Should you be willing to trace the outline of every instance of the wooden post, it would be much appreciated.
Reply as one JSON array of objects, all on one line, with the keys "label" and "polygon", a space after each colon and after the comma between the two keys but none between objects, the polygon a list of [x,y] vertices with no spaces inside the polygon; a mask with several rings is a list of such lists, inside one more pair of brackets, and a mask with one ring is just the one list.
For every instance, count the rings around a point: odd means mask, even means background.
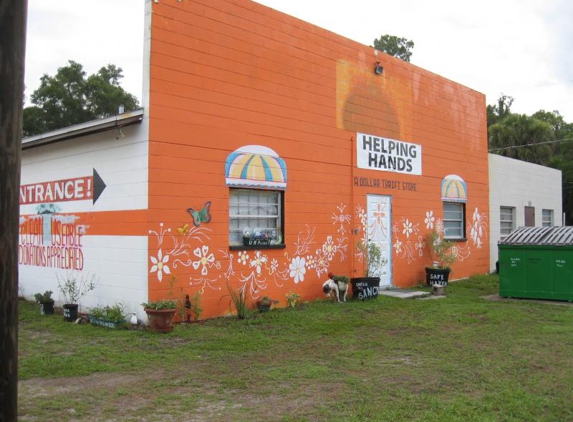
[{"label": "wooden post", "polygon": [[0,0],[0,219],[0,422],[17,422],[17,374],[18,362],[17,357],[18,263],[19,197],[21,155],[22,111],[24,84],[25,45],[27,0]]}]

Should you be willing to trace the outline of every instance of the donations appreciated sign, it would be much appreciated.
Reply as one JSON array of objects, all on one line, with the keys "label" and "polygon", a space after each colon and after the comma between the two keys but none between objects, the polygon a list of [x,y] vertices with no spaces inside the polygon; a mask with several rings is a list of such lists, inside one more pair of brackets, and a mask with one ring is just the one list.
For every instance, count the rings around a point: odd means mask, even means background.
[{"label": "donations appreciated sign", "polygon": [[422,175],[422,149],[421,145],[361,133],[357,133],[357,167],[359,168],[401,173],[415,175]]}]

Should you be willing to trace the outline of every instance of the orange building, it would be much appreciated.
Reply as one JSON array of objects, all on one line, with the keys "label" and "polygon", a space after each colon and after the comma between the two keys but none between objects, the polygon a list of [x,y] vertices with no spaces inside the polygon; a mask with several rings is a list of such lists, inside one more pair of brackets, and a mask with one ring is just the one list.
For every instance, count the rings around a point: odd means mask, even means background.
[{"label": "orange building", "polygon": [[[245,291],[250,301],[267,295],[285,305],[285,294],[296,291],[305,300],[322,297],[322,286],[329,272],[355,277],[364,273],[362,241],[378,243],[386,260],[381,272],[381,287],[409,287],[425,280],[424,267],[431,263],[425,238],[434,227],[456,242],[458,257],[452,277],[458,279],[489,271],[488,228],[488,167],[485,96],[479,93],[403,61],[248,0],[147,1],[143,113],[140,123],[124,129],[128,140],[116,139],[115,132],[91,135],[77,143],[85,170],[65,173],[38,171],[42,157],[62,155],[66,150],[54,144],[24,144],[23,186],[78,178],[90,168],[105,180],[101,167],[118,176],[100,195],[101,210],[90,197],[89,207],[59,210],[62,215],[75,214],[74,226],[83,225],[84,256],[102,264],[91,268],[92,272],[105,271],[101,249],[107,238],[128,242],[120,250],[146,250],[132,260],[131,274],[138,274],[121,297],[140,300],[163,298],[174,288],[178,295],[201,293],[205,318],[229,313],[227,285]],[[121,278],[110,277],[105,292],[91,302],[108,301],[119,296],[113,293],[125,287]],[[111,150],[127,154],[129,160],[112,164]],[[35,210],[24,207],[21,221],[30,221]],[[124,200],[129,185],[138,187],[134,199]],[[108,147],[96,139],[110,137]],[[98,245],[90,249],[90,235]],[[93,153],[107,147],[106,154]]]}]

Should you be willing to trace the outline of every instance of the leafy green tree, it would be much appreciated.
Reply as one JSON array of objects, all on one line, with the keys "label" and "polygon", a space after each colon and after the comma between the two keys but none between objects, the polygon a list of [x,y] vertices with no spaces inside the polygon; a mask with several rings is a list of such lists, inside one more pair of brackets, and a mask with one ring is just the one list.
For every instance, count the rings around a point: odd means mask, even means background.
[{"label": "leafy green tree", "polygon": [[562,117],[558,111],[548,112],[544,110],[540,110],[532,115],[532,117],[549,123],[552,127],[556,136],[559,137],[559,133],[567,124]]},{"label": "leafy green tree", "polygon": [[123,105],[126,112],[137,109],[139,105],[136,97],[126,92],[120,85],[120,81],[123,77],[121,68],[111,64],[102,68],[96,73],[87,77],[82,65],[70,60],[67,66],[60,67],[54,77],[44,74],[40,80],[40,87],[30,96],[30,100],[33,105],[24,109],[23,122],[23,136],[29,136],[117,114],[119,105]]},{"label": "leafy green tree", "polygon": [[568,145],[572,145],[573,143],[568,140],[573,141],[573,124],[566,123],[558,111],[548,112],[541,110],[531,116],[535,118],[541,120],[550,124],[554,132],[554,137],[556,141],[552,146],[553,155],[561,155],[561,153],[567,149]]},{"label": "leafy green tree", "polygon": [[548,164],[551,167],[562,171],[562,200],[563,212],[565,213],[566,225],[573,225],[573,141],[570,141],[563,147],[564,153],[553,157]]},{"label": "leafy green tree", "polygon": [[530,162],[544,165],[561,170],[562,174],[563,211],[566,216],[566,224],[573,225],[573,124],[567,123],[557,111],[548,112],[544,110],[540,110],[531,116],[521,115],[510,113],[514,98],[502,94],[495,104],[487,106],[487,115],[490,152]]},{"label": "leafy green tree", "polygon": [[513,98],[502,93],[498,99],[496,104],[492,105],[487,105],[486,109],[487,113],[487,122],[488,128],[492,125],[499,122],[511,114],[510,110],[514,100]]},{"label": "leafy green tree", "polygon": [[412,51],[411,51],[414,47],[414,42],[405,38],[401,38],[399,37],[386,34],[377,39],[373,41],[374,45],[372,46],[378,50],[403,60],[409,62],[412,55]]},{"label": "leafy green tree", "polygon": [[554,134],[550,124],[541,120],[526,115],[514,114],[510,114],[499,122],[490,126],[488,131],[489,135],[489,144],[490,152],[496,153],[505,156],[537,164],[546,165],[551,157],[552,153],[550,142],[554,140]]},{"label": "leafy green tree", "polygon": [[573,225],[573,124],[568,123],[564,123],[556,130],[558,142],[554,143],[554,154],[548,164],[550,167],[561,170],[562,174],[563,213],[565,213],[567,225]]}]

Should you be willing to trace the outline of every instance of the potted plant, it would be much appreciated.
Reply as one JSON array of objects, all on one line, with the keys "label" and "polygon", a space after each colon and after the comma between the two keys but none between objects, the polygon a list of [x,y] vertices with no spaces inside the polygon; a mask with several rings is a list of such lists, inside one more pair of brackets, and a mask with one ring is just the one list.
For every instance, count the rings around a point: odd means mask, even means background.
[{"label": "potted plant", "polygon": [[451,270],[450,266],[456,261],[457,257],[456,249],[454,247],[456,242],[445,240],[435,229],[428,235],[426,243],[427,243],[429,247],[430,253],[433,263],[431,267],[426,267],[426,282],[428,286],[447,286]]},{"label": "potted plant", "polygon": [[378,295],[380,283],[380,276],[382,272],[382,268],[387,264],[387,260],[382,257],[382,250],[374,241],[368,242],[363,240],[358,243],[358,249],[363,253],[364,273],[364,277],[355,277],[351,279],[353,298],[365,300],[365,299],[376,298]]},{"label": "potted plant", "polygon": [[245,228],[243,232],[243,246],[266,246],[271,245],[272,235],[265,230],[257,228],[255,229]]},{"label": "potted plant", "polygon": [[96,306],[91,309],[88,315],[89,321],[94,325],[114,329],[124,327],[125,321],[125,313],[123,304],[117,303],[112,306]]},{"label": "potted plant", "polygon": [[167,333],[173,331],[173,318],[177,311],[177,300],[166,299],[144,302],[140,305],[142,305],[148,317],[148,323],[151,331]]},{"label": "potted plant", "polygon": [[58,288],[64,297],[63,312],[65,321],[71,322],[77,320],[78,316],[79,301],[86,294],[95,289],[96,285],[96,281],[95,274],[89,275],[81,275],[76,272],[68,272],[62,280],[56,273],[56,275],[58,282]]},{"label": "potted plant", "polygon": [[182,308],[186,311],[185,307],[187,304],[183,299],[179,300],[174,298],[173,290],[178,277],[172,273],[168,283],[169,285],[167,299],[152,300],[141,304],[143,306],[148,318],[148,326],[151,331],[167,333],[173,331],[173,326],[174,318],[178,310]]},{"label": "potted plant", "polygon": [[266,312],[270,310],[272,305],[277,303],[280,301],[276,300],[273,300],[267,296],[265,296],[262,298],[257,300],[256,303],[257,309],[261,312]]},{"label": "potted plant", "polygon": [[43,293],[36,293],[34,296],[35,300],[40,304],[41,315],[54,315],[54,301],[52,298],[53,291],[46,291]]},{"label": "potted plant", "polygon": [[286,299],[289,307],[292,308],[296,308],[298,305],[300,301],[301,297],[300,295],[294,292],[290,292],[286,294]]}]

